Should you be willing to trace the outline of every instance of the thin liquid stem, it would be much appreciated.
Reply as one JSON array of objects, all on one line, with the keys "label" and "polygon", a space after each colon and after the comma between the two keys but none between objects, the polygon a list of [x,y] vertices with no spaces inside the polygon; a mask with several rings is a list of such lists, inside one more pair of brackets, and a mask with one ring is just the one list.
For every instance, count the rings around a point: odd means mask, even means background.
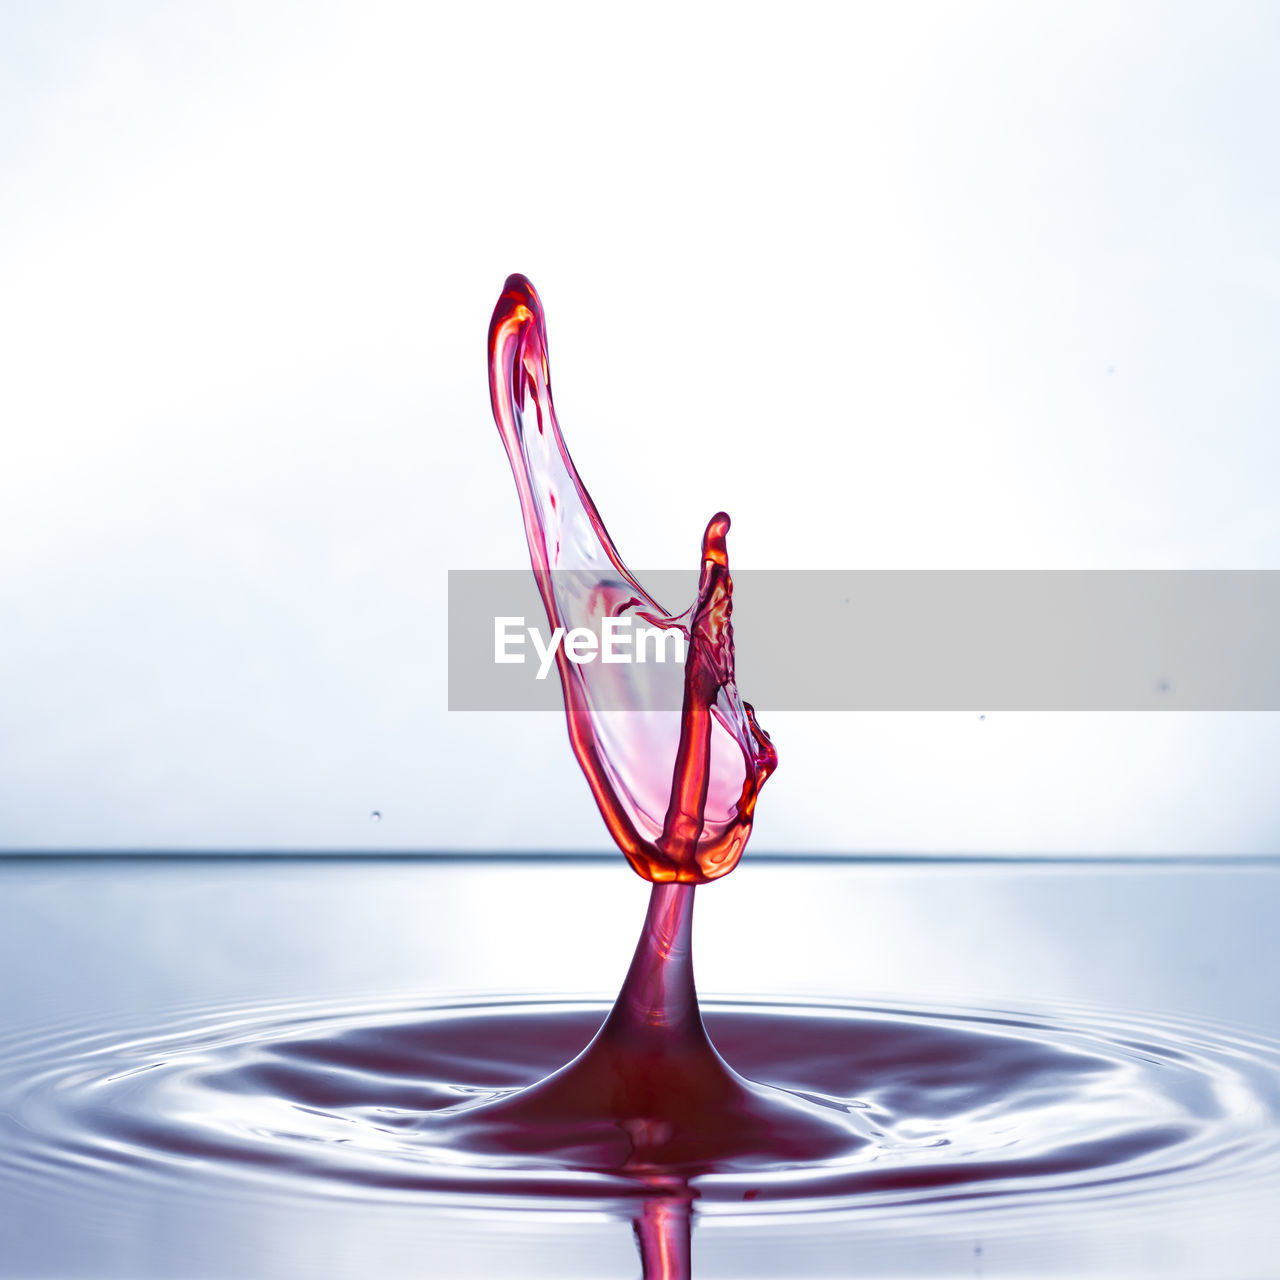
[{"label": "thin liquid stem", "polygon": [[626,979],[600,1035],[606,1038],[631,1042],[657,1042],[684,1046],[708,1040],[698,1006],[692,959],[692,920],[695,885],[684,883],[653,883],[647,914]]}]

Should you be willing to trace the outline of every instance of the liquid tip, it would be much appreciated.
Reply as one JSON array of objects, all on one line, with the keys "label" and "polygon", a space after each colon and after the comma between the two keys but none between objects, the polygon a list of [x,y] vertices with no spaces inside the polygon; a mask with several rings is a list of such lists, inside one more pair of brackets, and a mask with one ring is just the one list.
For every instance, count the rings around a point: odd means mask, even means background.
[{"label": "liquid tip", "polygon": [[720,565],[727,566],[727,553],[726,536],[732,523],[727,513],[721,511],[713,515],[706,527],[703,540],[703,561],[711,560]]}]

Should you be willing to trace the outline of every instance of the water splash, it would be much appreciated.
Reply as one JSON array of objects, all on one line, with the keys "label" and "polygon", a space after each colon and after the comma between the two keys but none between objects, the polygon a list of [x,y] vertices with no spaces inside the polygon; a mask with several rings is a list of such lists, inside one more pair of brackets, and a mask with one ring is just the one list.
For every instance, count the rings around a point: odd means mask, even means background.
[{"label": "water splash", "polygon": [[690,1176],[737,1167],[766,1169],[845,1156],[863,1143],[844,1115],[740,1076],[716,1051],[703,1024],[693,980],[691,934],[694,887],[732,871],[749,839],[758,792],[778,762],[772,744],[736,691],[726,513],[713,514],[704,533],[696,601],[680,615],[666,612],[625,567],[565,447],[552,400],[545,319],[538,293],[523,275],[511,275],[495,308],[488,336],[491,406],[515,476],[533,571],[551,629],[603,631],[603,619],[631,616],[648,625],[679,630],[687,642],[679,712],[672,711],[659,686],[668,668],[638,664],[571,663],[561,646],[556,652],[571,745],[610,833],[634,869],[653,884],[648,912],[630,970],[611,1012],[586,1049],[564,1067],[527,1089],[460,1114],[447,1123],[457,1148],[497,1159],[527,1158],[663,1183],[666,1191],[647,1203],[634,1222],[646,1278],[672,1280],[689,1275]]},{"label": "water splash", "polygon": [[551,628],[587,627],[598,634],[602,618],[629,616],[649,626],[679,630],[688,642],[680,712],[663,709],[664,664],[571,664],[561,647],[556,654],[572,748],[612,837],[637,873],[650,881],[698,884],[724,876],[736,866],[749,836],[759,790],[777,763],[776,753],[735,686],[731,580],[725,543],[730,518],[721,511],[711,518],[703,537],[701,574],[696,601],[679,615],[666,612],[625,567],[566,449],[553,404],[543,308],[532,283],[519,274],[508,277],[488,331],[491,406],[515,476],[533,571]]}]

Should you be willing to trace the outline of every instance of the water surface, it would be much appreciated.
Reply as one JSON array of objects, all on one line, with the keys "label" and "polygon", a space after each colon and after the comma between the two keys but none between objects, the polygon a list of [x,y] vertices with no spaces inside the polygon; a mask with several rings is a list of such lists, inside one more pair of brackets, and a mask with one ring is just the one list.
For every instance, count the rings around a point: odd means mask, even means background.
[{"label": "water surface", "polygon": [[[0,955],[7,974],[0,1051],[0,1275],[637,1275],[631,1225],[646,1189],[613,1173],[453,1158],[429,1119],[539,1078],[589,1040],[627,963],[645,892],[617,862],[93,861],[0,863]],[[749,858],[737,878],[700,892],[697,963],[713,1039],[738,1071],[844,1112],[858,1141],[819,1168],[731,1169],[692,1179],[695,1275],[1266,1275],[1280,1241],[1264,1209],[1280,1189],[1274,1036],[1279,1026],[1270,922],[1280,901],[1280,874],[1271,866],[785,865]]]}]

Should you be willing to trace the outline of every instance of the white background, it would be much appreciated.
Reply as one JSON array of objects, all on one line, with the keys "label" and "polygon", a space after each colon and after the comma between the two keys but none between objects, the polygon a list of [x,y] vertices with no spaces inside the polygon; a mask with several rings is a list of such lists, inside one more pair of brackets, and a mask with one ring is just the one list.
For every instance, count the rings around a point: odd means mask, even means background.
[{"label": "white background", "polygon": [[[507,272],[527,272],[548,309],[554,385],[568,443],[623,555],[637,568],[690,566],[709,514],[729,509],[734,565],[787,568],[1279,568],[1280,6],[1269,3],[890,4],[681,6],[7,2],[0,25],[0,848],[592,848],[606,838],[555,715],[450,715],[445,709],[445,571],[526,563],[515,493],[488,407],[483,345],[489,314]],[[756,849],[849,851],[1274,852],[1280,728],[1272,715],[786,715],[759,708],[782,758],[760,804]],[[796,661],[839,663],[839,638],[809,635],[796,619]]]}]

